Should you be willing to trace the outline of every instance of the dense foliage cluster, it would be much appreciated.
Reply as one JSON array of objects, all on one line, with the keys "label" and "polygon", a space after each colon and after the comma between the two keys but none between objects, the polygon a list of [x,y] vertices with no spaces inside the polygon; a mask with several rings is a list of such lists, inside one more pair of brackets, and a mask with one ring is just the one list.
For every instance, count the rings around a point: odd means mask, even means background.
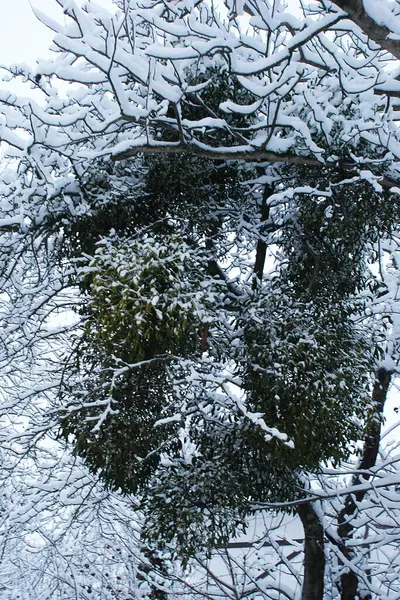
[{"label": "dense foliage cluster", "polygon": [[[68,385],[62,393],[61,430],[85,461],[113,489],[144,493],[143,506],[147,515],[147,534],[161,543],[174,538],[184,556],[226,542],[235,530],[244,524],[254,502],[292,500],[303,495],[298,476],[302,470],[318,470],[326,461],[346,458],[374,411],[370,398],[370,384],[379,337],[372,332],[368,338],[358,323],[366,319],[365,303],[357,294],[376,294],[382,289],[368,270],[366,259],[373,249],[377,234],[390,235],[393,222],[388,216],[389,200],[369,204],[368,186],[342,182],[338,192],[323,194],[330,184],[324,173],[313,181],[321,195],[296,194],[286,205],[285,219],[281,220],[281,206],[274,206],[281,182],[258,189],[231,168],[218,170],[229,179],[225,186],[208,181],[198,160],[198,183],[207,181],[205,197],[198,196],[196,211],[191,211],[195,188],[184,193],[188,162],[184,154],[179,162],[157,158],[130,201],[131,205],[154,192],[154,169],[159,168],[161,182],[181,182],[167,187],[164,219],[148,212],[146,225],[128,208],[124,229],[118,233],[111,219],[92,256],[85,254],[78,262],[77,284],[84,291],[83,328],[70,361]],[[254,247],[258,261],[261,247],[267,241],[280,251],[274,259],[264,254],[261,272],[273,263],[274,276],[260,280],[255,264],[244,253]],[[238,216],[238,193],[247,226],[232,233],[232,216]],[[294,188],[299,187],[302,172],[292,168],[290,175]],[[187,457],[181,435],[190,440],[191,450]],[[190,157],[189,182],[197,165]],[[255,190],[260,200],[250,202]],[[213,215],[207,222],[198,215]],[[152,163],[147,158],[142,172]],[[221,481],[217,491],[212,481]]]}]

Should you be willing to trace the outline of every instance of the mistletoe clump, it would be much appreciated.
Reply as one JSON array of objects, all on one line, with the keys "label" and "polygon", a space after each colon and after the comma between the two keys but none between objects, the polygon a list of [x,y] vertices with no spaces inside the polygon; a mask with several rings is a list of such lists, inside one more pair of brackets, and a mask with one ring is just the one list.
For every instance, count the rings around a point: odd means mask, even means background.
[{"label": "mistletoe clump", "polygon": [[202,326],[208,319],[208,304],[215,301],[212,282],[204,273],[205,262],[200,251],[194,249],[177,234],[161,239],[144,232],[134,238],[126,239],[114,235],[101,241],[94,256],[80,271],[91,296],[84,310],[84,327],[70,362],[68,394],[74,398],[61,413],[62,436],[73,439],[76,453],[84,458],[90,469],[99,474],[109,487],[132,493],[146,483],[159,464],[162,452],[174,452],[180,421],[175,402],[173,380],[185,360],[199,353]]},{"label": "mistletoe clump", "polygon": [[200,325],[208,321],[207,306],[215,302],[215,296],[204,273],[206,264],[201,252],[190,247],[179,235],[175,234],[166,239],[144,233],[131,239],[108,238],[100,243],[93,259],[88,266],[82,269],[83,276],[91,281],[91,298],[87,309],[88,317],[85,329],[85,336],[99,343],[108,352],[130,363],[152,359],[162,355],[184,356],[196,351],[199,344]]},{"label": "mistletoe clump", "polygon": [[367,340],[356,327],[351,318],[350,303],[332,304],[328,307],[322,307],[315,304],[286,296],[274,297],[273,293],[263,299],[254,318],[248,321],[245,334],[248,347],[247,360],[244,377],[248,391],[248,403],[251,410],[262,412],[266,422],[286,432],[294,444],[295,453],[283,444],[274,445],[273,453],[293,468],[314,469],[327,460],[339,461],[349,454],[349,441],[360,439],[362,419],[369,401],[369,373],[372,357],[373,340]]}]

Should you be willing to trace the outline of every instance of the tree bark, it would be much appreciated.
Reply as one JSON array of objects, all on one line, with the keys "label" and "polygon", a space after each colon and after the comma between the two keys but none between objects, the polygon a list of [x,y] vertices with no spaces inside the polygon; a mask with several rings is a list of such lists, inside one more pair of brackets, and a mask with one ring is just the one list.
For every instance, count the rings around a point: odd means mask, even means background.
[{"label": "tree bark", "polygon": [[311,503],[300,504],[297,509],[298,514],[302,522],[304,531],[304,579],[301,600],[322,600],[323,596],[324,586],[325,555],[324,552],[324,529],[319,517]]},{"label": "tree bark", "polygon": [[365,34],[382,48],[386,50],[400,60],[400,40],[389,39],[388,36],[392,33],[384,24],[379,24],[365,11],[362,0],[334,0],[334,3],[348,14],[349,19],[356,23]]},{"label": "tree bark", "polygon": [[[380,368],[377,372],[373,390],[372,397],[377,409],[377,418],[373,419],[369,425],[366,432],[362,457],[358,469],[361,473],[354,476],[352,483],[353,487],[369,480],[372,475],[366,471],[375,466],[378,454],[380,441],[382,417],[387,395],[391,380],[392,372],[384,368]],[[338,517],[338,532],[339,536],[343,542],[340,547],[342,552],[347,559],[351,561],[354,556],[352,551],[346,546],[346,542],[351,538],[354,527],[352,521],[358,510],[358,503],[362,501],[367,492],[365,489],[346,496],[345,504]],[[355,600],[358,588],[358,576],[352,569],[341,576],[341,600]],[[368,600],[368,595],[359,600]]]},{"label": "tree bark", "polygon": [[260,223],[259,238],[257,242],[256,255],[254,268],[254,272],[259,282],[262,281],[266,257],[267,245],[263,235],[265,233],[263,225],[269,218],[270,210],[268,203],[268,199],[273,193],[273,189],[269,185],[265,185],[260,210]]},{"label": "tree bark", "polygon": [[[351,171],[357,166],[356,163],[350,161],[342,162],[337,161],[333,162],[329,161],[325,164],[316,158],[305,156],[286,153],[281,154],[258,148],[252,149],[246,149],[231,147],[223,151],[200,147],[194,143],[190,144],[186,143],[185,144],[173,142],[169,143],[165,143],[150,142],[150,143],[136,146],[125,151],[116,153],[110,156],[113,162],[118,162],[135,156],[140,153],[149,154],[183,154],[185,153],[211,160],[225,160],[251,162],[283,163],[313,167],[320,169],[322,166],[331,168],[333,173],[339,169]],[[398,186],[398,181],[384,177],[378,182],[384,189],[388,189]]]}]

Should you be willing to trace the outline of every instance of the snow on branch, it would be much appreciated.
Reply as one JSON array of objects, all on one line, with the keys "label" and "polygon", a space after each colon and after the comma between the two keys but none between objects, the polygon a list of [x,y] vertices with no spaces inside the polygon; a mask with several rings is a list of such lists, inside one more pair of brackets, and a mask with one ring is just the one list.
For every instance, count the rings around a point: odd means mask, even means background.
[{"label": "snow on branch", "polygon": [[[38,161],[37,156],[52,153],[61,157],[67,170],[72,160],[79,173],[99,157],[110,156],[113,160],[129,157],[131,152],[188,152],[209,158],[230,158],[238,160],[343,166],[343,148],[359,149],[365,144],[374,149],[378,158],[383,158],[386,149],[393,154],[390,180],[396,180],[397,161],[400,156],[399,135],[390,99],[397,82],[390,58],[375,47],[361,43],[360,36],[344,12],[324,7],[304,9],[303,17],[295,17],[283,9],[256,2],[245,2],[240,19],[236,4],[214,10],[206,0],[189,5],[172,2],[132,2],[111,12],[91,2],[81,9],[76,3],[59,0],[66,16],[66,24],[51,22],[40,12],[37,17],[54,31],[54,59],[39,62],[35,75],[14,68],[15,77],[21,76],[43,96],[37,104],[22,98],[2,96],[1,101],[8,119],[1,129],[3,141],[23,152],[27,146],[32,161]],[[215,139],[220,133],[225,143],[216,144]],[[58,92],[58,80],[64,83]]]}]

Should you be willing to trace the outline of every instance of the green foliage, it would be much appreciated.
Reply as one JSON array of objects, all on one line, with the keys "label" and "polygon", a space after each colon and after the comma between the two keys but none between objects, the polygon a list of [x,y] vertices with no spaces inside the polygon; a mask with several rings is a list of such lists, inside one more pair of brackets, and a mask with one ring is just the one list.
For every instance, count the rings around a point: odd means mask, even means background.
[{"label": "green foliage", "polygon": [[251,307],[252,317],[246,326],[247,364],[244,377],[249,396],[248,403],[252,410],[262,413],[266,422],[287,434],[294,444],[294,450],[282,444],[275,445],[273,454],[291,468],[315,469],[323,462],[330,459],[338,461],[348,455],[350,441],[358,439],[361,433],[361,420],[369,403],[369,388],[373,343],[359,332],[351,319],[357,305],[331,303],[322,309],[318,304],[272,292]]},{"label": "green foliage", "polygon": [[233,472],[217,459],[221,458],[217,455],[212,461],[203,459],[195,466],[176,461],[171,468],[161,470],[157,478],[151,481],[151,496],[144,501],[144,506],[147,517],[142,538],[153,540],[176,548],[176,553],[184,563],[200,549],[210,552],[212,548],[221,547],[236,533],[238,527],[244,527],[245,516],[248,508],[244,500],[243,491]]},{"label": "green foliage", "polygon": [[173,158],[160,154],[146,159],[148,174],[146,185],[146,195],[143,199],[147,207],[152,209],[153,228],[168,235],[178,226],[187,235],[194,239],[202,239],[210,244],[212,242],[217,245],[223,243],[226,238],[223,225],[222,213],[229,215],[232,206],[243,201],[245,190],[244,183],[249,170],[236,163],[225,164],[220,161],[205,160],[186,154],[179,154]]},{"label": "green foliage", "polygon": [[[365,317],[360,294],[378,292],[374,280],[366,266],[376,240],[383,234],[390,235],[394,215],[400,217],[389,196],[376,194],[369,183],[351,179],[345,171],[334,176],[327,166],[316,172],[302,167],[285,167],[280,173],[269,171],[268,192],[303,187],[304,193],[289,193],[271,203],[257,183],[251,197],[244,178],[255,175],[233,162],[204,160],[187,154],[157,155],[142,157],[137,174],[127,163],[121,166],[121,185],[117,171],[90,176],[85,180],[88,212],[65,223],[64,236],[70,258],[85,254],[77,285],[84,294],[82,334],[66,373],[68,402],[61,414],[62,434],[73,442],[76,453],[113,489],[141,494],[146,520],[144,536],[158,546],[171,545],[184,561],[198,550],[223,545],[243,526],[255,503],[297,500],[303,493],[299,480],[301,470],[318,470],[328,460],[339,461],[348,456],[350,445],[361,437],[364,425],[374,412],[369,397],[376,341],[358,328],[357,320]],[[220,117],[230,101],[250,105],[254,100],[225,72],[197,74],[181,105],[181,118],[190,121]],[[250,115],[237,115],[230,120],[231,131],[208,127],[206,135],[195,128],[192,132],[210,146],[239,143],[240,128],[252,121]],[[269,244],[278,251],[274,259],[274,274],[262,283],[263,257],[258,266],[256,286],[250,254]],[[178,132],[162,126],[154,133],[165,141],[178,141]],[[179,437],[187,433],[194,449],[188,458]],[[238,381],[235,390],[229,388],[231,377]]]},{"label": "green foliage", "polygon": [[[132,493],[145,486],[158,466],[161,452],[173,451],[172,434],[176,426],[176,422],[157,425],[158,420],[171,416],[171,408],[168,403],[172,393],[172,386],[164,364],[144,365],[137,369],[128,369],[119,374],[116,365],[111,363],[109,357],[99,354],[96,361],[92,360],[91,368],[80,388],[78,383],[70,393],[69,405],[61,412],[61,432],[63,436],[73,442],[75,453],[83,458],[90,470],[98,475],[107,487],[127,493]],[[86,353],[93,353],[94,349],[92,343],[85,348]],[[82,376],[82,368],[79,364],[79,371]],[[72,369],[70,376],[75,375]]]},{"label": "green foliage", "polygon": [[[243,139],[240,134],[243,128],[248,134],[248,128],[254,118],[254,114],[257,109],[257,97],[241,86],[236,76],[227,72],[225,64],[218,68],[204,68],[202,72],[198,72],[189,80],[190,86],[182,102],[182,118],[187,120],[196,122],[210,117],[223,120],[228,124],[230,131],[216,127],[209,127],[205,130],[202,126],[194,130],[196,137],[204,143],[212,147],[236,145],[243,143]],[[244,113],[229,111],[229,101],[246,108]]]},{"label": "green foliage", "polygon": [[[309,301],[322,303],[327,306],[331,303],[339,303],[350,296],[358,293],[372,283],[371,275],[366,268],[367,255],[372,252],[373,246],[382,235],[390,235],[393,226],[400,218],[400,205],[388,193],[376,194],[369,184],[361,182],[351,184],[340,184],[327,191],[327,197],[309,194],[300,195],[294,199],[295,207],[282,233],[280,240],[284,254],[281,269],[281,276],[297,297]],[[322,177],[309,182],[324,189],[326,180]]]},{"label": "green foliage", "polygon": [[176,355],[183,356],[195,352],[199,345],[200,325],[208,321],[207,304],[211,305],[215,302],[213,290],[207,289],[209,282],[204,281],[204,257],[186,244],[178,234],[162,240],[144,232],[131,239],[108,238],[100,244],[93,260],[82,271],[90,282],[91,297],[87,310],[89,317],[85,327],[86,337],[100,344],[108,354],[112,354],[129,363],[152,359],[164,355]]},{"label": "green foliage", "polygon": [[284,444],[275,445],[273,455],[292,469],[315,469],[326,460],[340,461],[348,455],[350,442],[362,437],[363,423],[370,413],[370,384],[378,343],[373,331],[366,335],[365,328],[357,326],[357,320],[363,318],[364,300],[358,295],[380,291],[367,267],[367,259],[379,235],[390,235],[394,215],[400,210],[388,195],[377,196],[365,182],[345,183],[338,177],[337,185],[323,173],[312,176],[307,169],[292,169],[294,187],[300,182],[327,192],[323,194],[296,194],[290,202],[292,209],[279,235],[280,253],[275,277],[250,298],[248,312],[244,319],[244,336],[247,349],[243,361],[245,387],[248,393],[248,405],[251,410],[262,413],[266,422],[287,434],[294,444],[294,451]]},{"label": "green foliage", "polygon": [[[68,372],[75,386],[67,392],[75,398],[62,413],[62,434],[66,437],[73,435],[76,453],[85,458],[86,462],[110,487],[132,492],[145,485],[159,463],[161,453],[177,445],[171,432],[178,430],[180,418],[170,420],[176,409],[170,372],[171,365],[179,359],[195,355],[199,352],[201,325],[209,319],[208,306],[216,302],[211,281],[204,281],[204,256],[190,248],[177,233],[164,241],[143,231],[137,238],[123,239],[114,236],[102,241],[90,263],[82,268],[81,273],[91,294],[85,312],[84,329]],[[166,419],[166,423],[156,425],[159,419]]]},{"label": "green foliage", "polygon": [[79,182],[79,188],[73,198],[74,202],[60,202],[59,198],[54,198],[54,207],[50,205],[46,221],[42,225],[48,236],[57,235],[57,244],[55,245],[56,259],[60,261],[78,259],[83,255],[94,255],[98,241],[112,230],[125,237],[132,236],[139,227],[148,225],[149,221],[148,212],[140,202],[138,198],[139,190],[143,190],[143,170],[133,161],[128,164],[122,164],[115,168],[107,162],[99,161],[90,173],[83,174]]},{"label": "green foliage", "polygon": [[302,497],[304,492],[299,484],[297,471],[282,461],[278,462],[272,451],[281,443],[276,438],[271,440],[258,428],[238,416],[232,421],[232,414],[225,419],[207,418],[195,428],[190,430],[193,435],[191,439],[196,448],[196,453],[190,460],[172,459],[158,469],[157,477],[150,482],[150,493],[143,497],[143,508],[146,518],[143,534],[144,539],[173,548],[177,557],[185,564],[189,558],[199,551],[209,554],[214,548],[224,547],[235,534],[246,529],[246,519],[253,510],[254,503],[281,502]]}]

